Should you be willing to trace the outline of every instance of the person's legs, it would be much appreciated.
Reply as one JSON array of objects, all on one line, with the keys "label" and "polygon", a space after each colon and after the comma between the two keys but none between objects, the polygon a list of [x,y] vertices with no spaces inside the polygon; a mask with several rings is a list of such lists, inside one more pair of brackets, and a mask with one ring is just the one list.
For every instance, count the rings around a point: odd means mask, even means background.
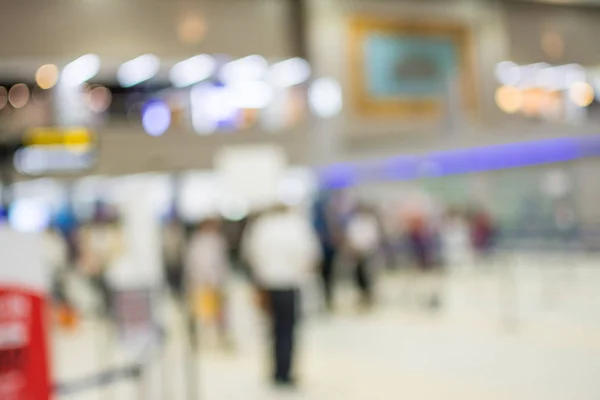
[{"label": "person's legs", "polygon": [[321,275],[323,283],[324,294],[325,300],[325,304],[328,310],[331,310],[333,307],[334,289],[334,272],[335,252],[330,249],[326,249],[323,255],[323,259],[321,265]]},{"label": "person's legs", "polygon": [[298,292],[294,289],[287,289],[283,290],[270,290],[270,300],[273,323],[273,339],[274,367],[273,376],[275,383],[282,384],[292,384],[293,380],[291,374],[294,359],[295,329],[297,318]]},{"label": "person's legs", "polygon": [[368,267],[366,258],[360,255],[357,260],[355,272],[355,279],[357,286],[360,289],[363,305],[370,305],[372,301],[371,278],[367,269]]}]

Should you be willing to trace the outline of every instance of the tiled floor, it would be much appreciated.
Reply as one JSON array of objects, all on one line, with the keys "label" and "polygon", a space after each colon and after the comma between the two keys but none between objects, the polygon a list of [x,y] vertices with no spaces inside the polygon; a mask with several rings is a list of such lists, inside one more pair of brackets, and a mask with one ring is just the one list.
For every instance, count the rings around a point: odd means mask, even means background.
[{"label": "tiled floor", "polygon": [[[407,299],[416,284],[403,275],[386,276],[379,281],[380,305],[373,313],[361,314],[353,309],[353,289],[344,283],[340,289],[339,311],[328,318],[313,313],[305,319],[301,342],[299,372],[302,384],[298,393],[277,392],[265,385],[266,367],[264,339],[264,322],[254,309],[252,293],[244,283],[237,282],[231,289],[232,320],[237,344],[236,352],[221,352],[214,348],[207,333],[197,357],[201,368],[194,378],[202,400],[268,400],[272,399],[345,400],[379,399],[542,400],[598,400],[600,396],[600,272],[590,260],[548,263],[540,258],[510,261],[512,271],[505,268],[479,273],[455,271],[443,282],[444,306],[439,312],[431,314],[413,306]],[[184,363],[190,352],[185,344],[181,320],[174,309],[167,307],[166,314],[171,333],[162,361],[148,382],[152,388],[142,394],[137,387],[127,382],[114,386],[104,393],[90,392],[63,398],[76,400],[115,399],[185,399],[184,380],[189,367]],[[114,365],[133,357],[133,352],[112,343],[102,325],[88,323],[78,334],[57,333],[55,337],[55,374],[63,381],[83,376],[102,365]]]}]

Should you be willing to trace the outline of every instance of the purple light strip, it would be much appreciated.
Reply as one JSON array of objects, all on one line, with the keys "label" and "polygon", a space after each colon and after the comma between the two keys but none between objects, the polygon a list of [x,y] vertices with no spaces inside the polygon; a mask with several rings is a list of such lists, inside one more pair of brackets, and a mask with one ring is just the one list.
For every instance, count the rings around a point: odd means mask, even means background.
[{"label": "purple light strip", "polygon": [[587,157],[595,157],[600,156],[600,135],[560,138],[454,150],[434,152],[422,155],[406,155],[394,157],[375,162],[369,162],[336,164],[317,170],[323,187],[334,189],[352,186],[362,182],[394,180],[411,180],[431,176],[441,176],[517,168],[550,163],[565,162]]}]

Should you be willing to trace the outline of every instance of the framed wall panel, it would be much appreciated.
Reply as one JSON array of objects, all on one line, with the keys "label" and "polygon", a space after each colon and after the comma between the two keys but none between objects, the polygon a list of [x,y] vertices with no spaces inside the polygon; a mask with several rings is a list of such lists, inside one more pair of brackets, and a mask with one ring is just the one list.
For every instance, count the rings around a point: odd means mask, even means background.
[{"label": "framed wall panel", "polygon": [[466,25],[429,21],[412,20],[408,21],[371,17],[355,16],[349,20],[349,60],[351,101],[356,112],[364,116],[417,117],[433,117],[441,115],[452,85],[459,86],[456,95],[460,96],[459,103],[465,110],[474,111],[476,107],[475,75],[473,65],[471,34]]}]

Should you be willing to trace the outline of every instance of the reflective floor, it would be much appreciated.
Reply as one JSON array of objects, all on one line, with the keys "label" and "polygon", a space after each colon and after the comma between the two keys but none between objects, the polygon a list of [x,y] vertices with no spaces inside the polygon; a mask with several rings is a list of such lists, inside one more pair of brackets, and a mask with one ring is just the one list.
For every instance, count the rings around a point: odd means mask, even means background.
[{"label": "reflective floor", "polygon": [[[443,295],[442,308],[433,312],[420,306],[419,294],[438,283],[424,283],[413,276],[397,273],[380,275],[378,308],[367,314],[355,308],[355,291],[348,281],[340,283],[337,312],[332,317],[318,313],[318,304],[309,289],[305,296],[305,312],[299,355],[298,375],[301,385],[296,393],[277,391],[267,385],[268,368],[265,343],[265,322],[255,309],[251,290],[242,280],[233,284],[230,293],[231,316],[236,345],[234,351],[224,351],[215,346],[211,331],[203,331],[197,358],[199,370],[193,377],[200,399],[216,400],[323,399],[450,399],[597,400],[600,396],[600,274],[596,261],[579,257],[547,258],[527,256],[516,259],[505,259],[486,269],[458,269],[445,277],[439,286]],[[77,400],[108,399],[189,399],[185,380],[191,370],[182,317],[171,303],[165,305],[166,322],[170,329],[167,345],[142,382],[125,382],[110,386],[104,391],[93,390],[60,398]],[[60,381],[76,379],[105,367],[126,364],[141,349],[115,343],[103,324],[87,321],[77,333],[56,332],[55,337],[55,374]]]}]

